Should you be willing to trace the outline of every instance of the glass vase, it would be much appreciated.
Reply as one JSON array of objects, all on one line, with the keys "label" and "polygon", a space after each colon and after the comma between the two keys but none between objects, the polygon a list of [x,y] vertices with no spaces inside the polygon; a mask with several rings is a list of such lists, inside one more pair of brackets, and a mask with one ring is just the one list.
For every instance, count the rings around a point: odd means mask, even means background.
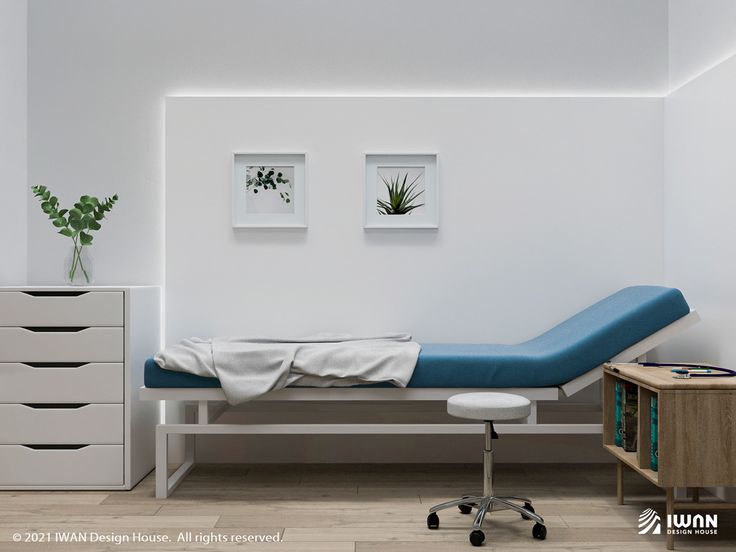
[{"label": "glass vase", "polygon": [[64,280],[67,284],[74,285],[91,285],[94,281],[94,275],[93,271],[94,267],[92,257],[89,251],[90,247],[76,244],[70,248],[64,264]]}]

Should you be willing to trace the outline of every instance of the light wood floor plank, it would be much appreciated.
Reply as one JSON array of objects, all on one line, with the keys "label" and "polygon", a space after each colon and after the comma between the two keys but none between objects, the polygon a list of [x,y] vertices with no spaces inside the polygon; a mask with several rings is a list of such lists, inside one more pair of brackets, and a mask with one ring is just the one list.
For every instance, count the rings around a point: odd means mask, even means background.
[{"label": "light wood floor plank", "polygon": [[49,517],[88,516],[129,516],[133,515],[142,516],[152,516],[159,512],[161,505],[153,503],[143,504],[103,505],[77,504],[43,504],[39,505],[31,504],[10,504],[0,503],[0,518],[32,517],[43,516]]},{"label": "light wood floor plank", "polygon": [[[147,549],[165,552],[240,550],[302,552],[467,552],[473,549],[467,541],[473,519],[452,509],[440,513],[440,528],[433,532],[426,528],[427,506],[478,490],[482,474],[480,465],[210,465],[198,466],[168,500],[155,499],[153,473],[131,492],[0,492],[0,550],[29,550],[139,552]],[[548,539],[542,543],[531,538],[531,523],[508,511],[492,513],[484,525],[487,551],[604,552],[664,552],[664,535],[639,536],[636,526],[640,512],[648,506],[663,511],[664,499],[661,490],[632,474],[626,474],[627,505],[616,505],[614,466],[591,464],[587,465],[500,465],[495,474],[497,494],[529,496],[548,525]],[[281,533],[283,543],[241,544],[170,543],[147,546],[140,543],[106,544],[55,544],[51,547],[13,544],[14,531],[40,531],[73,530],[169,536],[174,539],[184,530],[225,535]],[[736,512],[719,511],[719,535],[715,537],[676,537],[677,551],[736,550]]]},{"label": "light wood floor plank", "polygon": [[83,492],[68,492],[64,491],[50,492],[45,491],[31,492],[19,492],[15,491],[11,492],[4,491],[0,493],[0,504],[6,505],[13,504],[23,505],[64,504],[101,504],[109,495],[109,493]]},{"label": "light wood floor plank", "polygon": [[71,528],[84,528],[92,530],[132,527],[140,528],[145,527],[155,528],[164,527],[203,528],[213,528],[217,522],[220,516],[152,516],[128,515],[116,516],[112,515],[64,516],[36,516],[20,519],[13,517],[0,516],[0,528],[15,528],[21,531],[25,529],[33,529],[38,531],[66,529]]}]

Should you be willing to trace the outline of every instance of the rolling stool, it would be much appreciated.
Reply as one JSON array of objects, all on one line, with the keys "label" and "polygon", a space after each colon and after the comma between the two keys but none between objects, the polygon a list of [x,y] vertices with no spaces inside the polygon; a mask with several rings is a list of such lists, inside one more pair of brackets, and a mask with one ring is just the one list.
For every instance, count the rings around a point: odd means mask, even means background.
[{"label": "rolling stool", "polygon": [[450,415],[463,418],[481,420],[485,422],[484,479],[483,496],[467,496],[430,507],[427,525],[429,529],[436,529],[440,526],[437,511],[457,506],[462,514],[470,514],[473,508],[478,509],[469,538],[472,545],[480,546],[486,538],[481,528],[485,515],[494,510],[511,509],[519,512],[524,519],[536,521],[531,532],[534,538],[544,540],[547,533],[543,518],[536,514],[530,499],[519,497],[498,497],[493,495],[493,457],[492,440],[498,437],[493,426],[493,421],[518,419],[528,417],[532,411],[530,401],[524,397],[512,394],[491,392],[462,393],[451,397],[447,400],[447,410]]}]

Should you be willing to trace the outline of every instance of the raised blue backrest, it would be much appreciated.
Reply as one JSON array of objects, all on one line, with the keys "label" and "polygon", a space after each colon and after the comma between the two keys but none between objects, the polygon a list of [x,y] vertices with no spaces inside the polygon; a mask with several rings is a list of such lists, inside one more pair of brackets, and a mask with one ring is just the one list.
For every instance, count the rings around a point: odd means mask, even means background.
[{"label": "raised blue backrest", "polygon": [[550,357],[556,357],[553,364],[570,363],[579,366],[595,366],[608,360],[617,354],[689,313],[690,308],[681,292],[677,289],[658,286],[634,286],[623,289],[596,303],[523,345],[525,349]]}]

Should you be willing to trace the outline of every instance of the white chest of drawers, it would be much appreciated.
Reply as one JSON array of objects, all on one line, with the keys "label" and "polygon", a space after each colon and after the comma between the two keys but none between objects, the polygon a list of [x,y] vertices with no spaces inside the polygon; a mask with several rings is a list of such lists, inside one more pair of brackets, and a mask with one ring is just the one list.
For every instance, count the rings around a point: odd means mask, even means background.
[{"label": "white chest of drawers", "polygon": [[128,287],[0,287],[0,489],[130,489],[154,468],[154,433],[159,414],[155,403],[138,400],[137,390],[143,383],[144,360],[160,347],[160,291],[159,287],[137,286]]}]

